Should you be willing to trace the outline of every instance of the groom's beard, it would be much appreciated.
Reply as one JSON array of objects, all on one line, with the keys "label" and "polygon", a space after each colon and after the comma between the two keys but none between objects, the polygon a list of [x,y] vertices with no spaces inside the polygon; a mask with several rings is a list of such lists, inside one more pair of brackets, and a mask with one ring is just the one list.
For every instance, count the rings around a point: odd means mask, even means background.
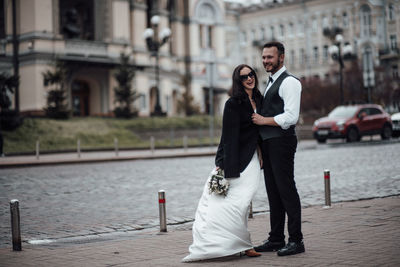
[{"label": "groom's beard", "polygon": [[272,65],[272,69],[269,71],[272,73],[276,73],[279,69],[281,64],[281,60],[279,58],[277,62],[277,63]]}]

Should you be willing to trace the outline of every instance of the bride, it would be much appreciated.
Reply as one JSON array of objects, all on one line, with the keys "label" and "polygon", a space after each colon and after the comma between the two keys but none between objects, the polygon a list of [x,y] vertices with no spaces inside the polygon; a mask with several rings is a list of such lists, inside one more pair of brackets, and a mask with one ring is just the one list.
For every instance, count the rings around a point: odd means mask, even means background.
[{"label": "bride", "polygon": [[[202,260],[232,255],[243,252],[248,256],[253,257],[262,255],[254,250],[247,227],[248,212],[250,203],[258,188],[261,176],[262,159],[258,145],[258,127],[252,123],[251,116],[261,104],[262,96],[257,87],[258,81],[255,71],[249,65],[241,64],[233,70],[231,96],[227,101],[224,108],[222,134],[215,161],[216,167],[210,175],[205,185],[196,213],[192,231],[193,237],[193,242],[189,249],[189,255],[184,258],[183,262]],[[209,193],[209,187],[208,183],[211,178],[211,174],[215,173],[219,169],[223,169],[225,176],[230,185],[226,196]]]}]

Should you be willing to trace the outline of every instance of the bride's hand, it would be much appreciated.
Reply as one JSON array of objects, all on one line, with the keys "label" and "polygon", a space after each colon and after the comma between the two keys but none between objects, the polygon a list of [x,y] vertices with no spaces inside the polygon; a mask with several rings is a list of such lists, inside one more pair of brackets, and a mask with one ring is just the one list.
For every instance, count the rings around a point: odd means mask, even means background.
[{"label": "bride's hand", "polygon": [[216,166],[215,170],[217,171],[221,168],[219,166]]}]

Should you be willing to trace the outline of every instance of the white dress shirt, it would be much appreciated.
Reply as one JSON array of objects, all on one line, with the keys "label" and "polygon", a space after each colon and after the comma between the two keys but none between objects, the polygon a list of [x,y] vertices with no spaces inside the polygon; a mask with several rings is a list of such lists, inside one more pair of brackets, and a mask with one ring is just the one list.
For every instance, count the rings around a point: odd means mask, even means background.
[{"label": "white dress shirt", "polygon": [[[288,129],[291,125],[295,125],[297,122],[299,117],[300,107],[301,93],[302,87],[300,81],[290,75],[289,77],[285,78],[281,84],[278,94],[282,99],[284,103],[284,112],[275,116],[274,119],[277,124],[284,130]],[[266,93],[272,85],[278,78],[286,69],[285,65],[282,68],[278,70],[275,74],[271,76],[273,82],[268,84],[266,89],[264,93],[265,98]]]}]

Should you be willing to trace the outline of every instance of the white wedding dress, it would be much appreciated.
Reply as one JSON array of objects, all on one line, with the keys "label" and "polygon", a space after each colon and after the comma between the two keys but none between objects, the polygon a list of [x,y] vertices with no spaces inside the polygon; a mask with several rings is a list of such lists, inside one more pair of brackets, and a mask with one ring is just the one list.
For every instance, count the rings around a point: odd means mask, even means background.
[{"label": "white wedding dress", "polygon": [[192,230],[193,238],[193,243],[189,248],[189,255],[182,259],[183,262],[187,262],[214,258],[232,255],[253,248],[249,232],[247,228],[247,223],[250,203],[256,192],[260,183],[261,175],[260,165],[256,151],[254,155],[244,171],[241,173],[239,178],[228,179],[230,184],[228,193],[226,197],[213,193],[209,195],[208,184],[211,174],[208,178],[198,205]]}]

